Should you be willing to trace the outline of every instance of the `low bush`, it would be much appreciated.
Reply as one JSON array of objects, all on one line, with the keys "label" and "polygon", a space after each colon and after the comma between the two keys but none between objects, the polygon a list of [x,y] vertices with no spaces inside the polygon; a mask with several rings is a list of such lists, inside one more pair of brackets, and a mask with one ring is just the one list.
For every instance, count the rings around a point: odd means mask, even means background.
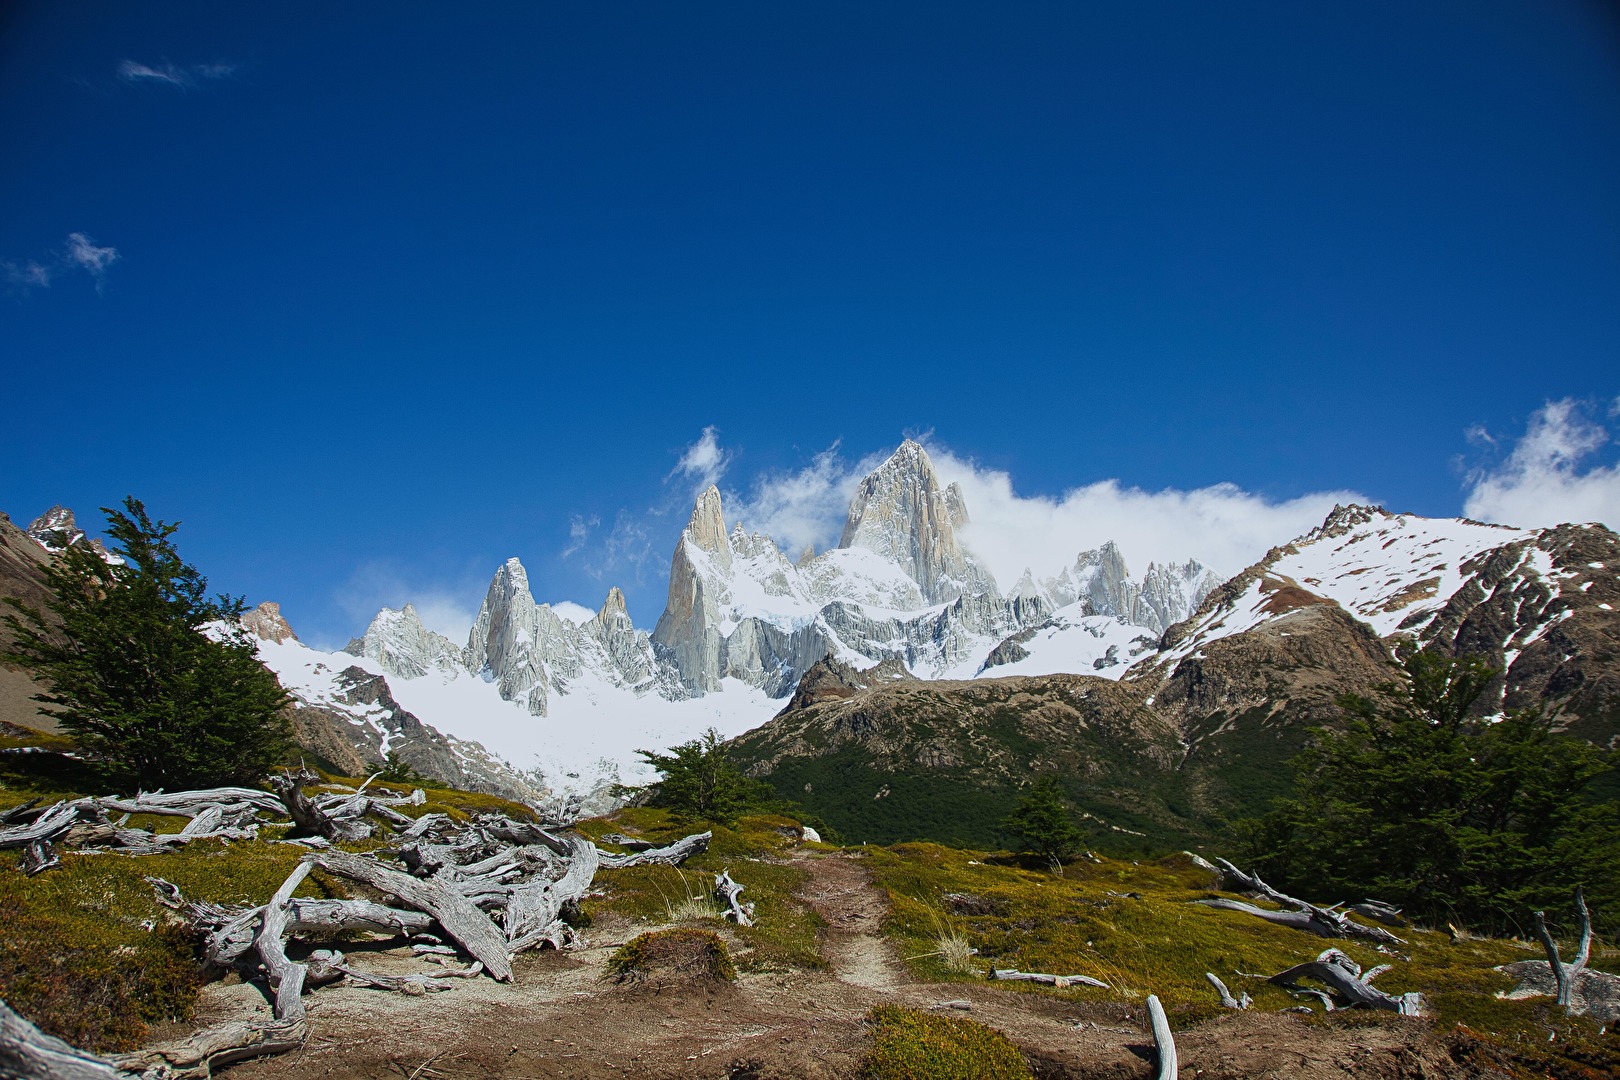
[{"label": "low bush", "polygon": [[873,1030],[874,1046],[860,1073],[863,1080],[1030,1080],[1032,1074],[1019,1051],[1002,1032],[965,1018],[948,1017],[893,1005],[879,1005],[870,1012],[867,1019]]},{"label": "low bush", "polygon": [[736,980],[737,973],[724,943],[715,932],[693,928],[677,928],[640,934],[615,952],[608,962],[607,969],[618,983],[664,980],[731,982]]}]

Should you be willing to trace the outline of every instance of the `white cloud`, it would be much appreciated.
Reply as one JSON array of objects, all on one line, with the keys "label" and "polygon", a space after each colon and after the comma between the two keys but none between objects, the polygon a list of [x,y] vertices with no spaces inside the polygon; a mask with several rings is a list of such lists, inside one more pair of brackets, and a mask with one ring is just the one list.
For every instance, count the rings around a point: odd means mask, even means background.
[{"label": "white cloud", "polygon": [[719,446],[717,426],[711,425],[704,428],[698,440],[686,448],[669,477],[680,475],[694,479],[694,495],[719,482],[729,463],[731,455]]},{"label": "white cloud", "polygon": [[566,621],[578,625],[585,623],[595,617],[596,612],[586,606],[570,601],[551,602],[550,606],[557,615]]},{"label": "white cloud", "polygon": [[34,288],[48,288],[62,273],[74,270],[83,270],[94,278],[99,292],[104,281],[107,268],[120,259],[120,254],[116,248],[109,246],[98,246],[83,232],[73,232],[68,235],[65,248],[48,254],[43,261],[36,259],[27,259],[20,261],[0,260],[0,268],[7,284],[24,293]]},{"label": "white cloud", "polygon": [[1021,496],[1015,492],[1008,472],[981,468],[941,447],[928,448],[942,483],[959,483],[972,521],[959,536],[1004,587],[1010,587],[1027,566],[1040,578],[1072,563],[1076,554],[1111,540],[1117,543],[1133,574],[1140,575],[1150,562],[1181,562],[1193,557],[1223,575],[1232,575],[1258,560],[1270,547],[1286,542],[1320,524],[1336,503],[1370,502],[1365,496],[1349,491],[1319,492],[1275,502],[1227,483],[1189,490],[1169,488],[1153,492],[1122,485],[1114,478],[1066,491],[1061,497]]},{"label": "white cloud", "polygon": [[117,64],[117,75],[126,82],[165,85],[181,89],[191,88],[201,81],[215,80],[230,76],[236,69],[235,64],[213,63],[177,66],[168,62],[155,66],[126,59]]},{"label": "white cloud", "polygon": [[[1234,574],[1260,558],[1272,546],[1284,543],[1320,524],[1336,503],[1372,501],[1351,491],[1318,492],[1275,502],[1228,483],[1192,490],[1145,491],[1110,479],[1075,488],[1058,497],[1019,495],[1007,472],[983,468],[936,443],[926,447],[943,484],[959,483],[972,521],[959,536],[1004,587],[1010,587],[1028,566],[1039,576],[1053,575],[1083,551],[1113,540],[1119,545],[1133,573],[1142,574],[1149,562],[1183,561],[1195,557],[1221,574]],[[853,462],[842,457],[836,444],[799,471],[758,478],[749,494],[726,494],[727,522],[743,521],[749,529],[769,534],[791,558],[812,542],[820,550],[838,541],[852,494],[862,478],[893,452],[885,449]]]},{"label": "white cloud", "polygon": [[[1532,417],[1525,435],[1515,444],[1507,459],[1496,467],[1476,470],[1469,476],[1470,488],[1463,512],[1477,520],[1540,528],[1570,522],[1597,522],[1620,528],[1620,465],[1593,464],[1583,469],[1583,464],[1610,441],[1609,431],[1586,415],[1591,409],[1572,398],[1549,402]],[[1614,416],[1620,407],[1620,398],[1609,405],[1609,415]]]},{"label": "white cloud", "polygon": [[770,535],[789,556],[795,558],[808,545],[823,550],[839,541],[849,504],[859,481],[888,455],[883,451],[851,463],[840,456],[838,443],[815,456],[810,465],[798,471],[758,476],[750,494],[726,493],[724,501],[728,523],[743,522],[749,530]]},{"label": "white cloud", "polygon": [[644,580],[646,564],[656,555],[653,532],[646,518],[622,509],[617,515],[613,527],[594,549],[581,561],[585,571],[597,580],[604,580],[629,571],[632,581],[639,583]]},{"label": "white cloud", "polygon": [[472,579],[457,584],[427,583],[387,562],[373,561],[358,566],[338,589],[334,598],[338,608],[357,628],[354,636],[359,636],[383,607],[401,609],[407,602],[413,605],[425,626],[459,644],[465,644],[476,617],[477,604],[483,600],[484,584]]}]

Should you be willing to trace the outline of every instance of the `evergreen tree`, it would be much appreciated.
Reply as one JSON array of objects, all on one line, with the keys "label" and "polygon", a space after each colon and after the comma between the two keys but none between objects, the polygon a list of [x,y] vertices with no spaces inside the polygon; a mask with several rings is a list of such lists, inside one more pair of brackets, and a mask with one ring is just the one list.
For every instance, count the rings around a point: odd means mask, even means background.
[{"label": "evergreen tree", "polygon": [[1586,742],[1559,734],[1540,709],[1523,709],[1491,721],[1470,711],[1497,672],[1478,658],[1454,659],[1419,651],[1407,660],[1408,683],[1382,689],[1378,698],[1347,696],[1339,700],[1348,720],[1342,731],[1317,731],[1315,743],[1297,761],[1296,789],[1255,826],[1250,841],[1256,863],[1274,882],[1296,894],[1341,898],[1366,894],[1403,906],[1416,917],[1492,927],[1516,926],[1532,908],[1563,906],[1575,885],[1582,884],[1598,903],[1620,900],[1620,815],[1614,802],[1593,798],[1593,781],[1613,768],[1613,757]]},{"label": "evergreen tree", "polygon": [[44,570],[52,595],[47,604],[53,619],[8,597],[20,615],[5,616],[16,641],[5,658],[29,670],[50,688],[35,699],[51,706],[63,730],[103,763],[116,782],[171,789],[260,781],[291,745],[284,709],[290,697],[257,658],[255,644],[239,622],[244,600],[223,595],[208,600],[206,578],[179,557],[171,538],[178,523],[152,522],[141,502],[130,497],[121,511],[104,507],[114,560],[105,559],[87,545],[69,545]]},{"label": "evergreen tree", "polygon": [[1074,823],[1070,807],[1057,780],[1049,776],[1039,780],[1003,823],[1003,828],[1017,839],[1023,850],[1040,856],[1060,874],[1063,862],[1073,858],[1083,850],[1085,835]]},{"label": "evergreen tree", "polygon": [[641,749],[635,752],[661,773],[651,804],[707,820],[726,821],[768,798],[770,793],[763,783],[748,779],[729,758],[728,751],[715,728],[711,728],[699,738],[671,748],[667,755]]}]

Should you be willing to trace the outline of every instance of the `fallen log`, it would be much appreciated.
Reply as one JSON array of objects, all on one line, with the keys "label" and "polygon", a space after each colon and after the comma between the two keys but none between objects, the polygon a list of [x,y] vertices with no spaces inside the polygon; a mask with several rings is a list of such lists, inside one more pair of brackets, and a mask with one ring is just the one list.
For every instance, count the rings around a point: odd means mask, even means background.
[{"label": "fallen log", "polygon": [[303,1019],[288,1021],[252,1022],[230,1022],[212,1027],[186,1038],[110,1058],[122,1080],[130,1080],[129,1073],[182,1080],[201,1080],[213,1076],[213,1070],[242,1060],[297,1050],[303,1045],[308,1032],[307,1022]]},{"label": "fallen log", "polygon": [[296,833],[321,836],[332,841],[354,841],[368,838],[372,832],[370,826],[359,819],[340,819],[330,816],[305,794],[302,787],[319,778],[305,771],[271,776],[270,780],[282,805],[283,811],[294,821]]},{"label": "fallen log", "polygon": [[100,1057],[78,1049],[59,1039],[44,1032],[0,1001],[0,1078],[7,1080],[129,1080],[127,1074]]},{"label": "fallen log", "polygon": [[482,963],[491,976],[499,981],[509,981],[513,975],[506,941],[492,921],[466,898],[434,881],[425,881],[356,855],[336,850],[330,850],[307,855],[309,861],[332,873],[361,883],[398,898],[400,902],[431,915],[451,938]]},{"label": "fallen log", "polygon": [[1206,979],[1217,992],[1223,1007],[1234,1010],[1246,1010],[1252,1003],[1252,998],[1245,991],[1240,998],[1233,996],[1223,981],[1212,972],[1206,972]]},{"label": "fallen log", "polygon": [[712,830],[685,837],[668,846],[623,854],[598,852],[600,867],[614,869],[653,864],[678,865],[691,857],[706,851],[712,837]]},{"label": "fallen log", "polygon": [[465,968],[444,968],[431,974],[417,974],[397,976],[366,972],[350,967],[340,961],[331,965],[334,969],[360,985],[372,988],[406,993],[412,995],[449,990],[454,984],[444,980],[455,978],[473,978],[482,972],[484,966],[475,960],[472,965]]},{"label": "fallen log", "polygon": [[95,801],[90,799],[78,799],[69,801],[60,801],[49,808],[29,824],[0,828],[0,850],[27,846],[38,841],[53,841],[65,834],[76,824],[82,820],[94,820],[100,813]]},{"label": "fallen log", "polygon": [[1359,965],[1338,949],[1327,949],[1313,961],[1297,965],[1268,978],[1272,984],[1291,990],[1322,996],[1322,991],[1299,987],[1296,983],[1303,978],[1311,978],[1329,987],[1332,997],[1327,999],[1329,1006],[1354,1007],[1391,1011],[1408,1016],[1422,1016],[1422,995],[1414,992],[1395,997],[1370,986],[1371,980],[1389,969],[1389,965],[1380,965],[1363,973]]},{"label": "fallen log", "polygon": [[33,876],[59,865],[61,861],[50,841],[42,839],[28,844],[19,863],[21,871],[27,876]]},{"label": "fallen log", "polygon": [[254,943],[266,970],[267,983],[274,994],[273,1014],[277,1020],[296,1021],[304,1019],[304,1008],[301,998],[307,970],[304,965],[292,962],[286,955],[282,938],[286,927],[291,894],[310,872],[312,865],[307,859],[298,864],[264,908]]},{"label": "fallen log", "polygon": [[1105,989],[1109,988],[1108,983],[1083,975],[1074,975],[1062,976],[1053,974],[1024,972],[1014,969],[996,969],[992,968],[988,977],[994,981],[1027,981],[1064,988],[1074,985],[1082,985]]},{"label": "fallen log", "polygon": [[598,864],[598,850],[590,840],[570,837],[570,854],[564,875],[556,881],[541,880],[514,886],[505,916],[505,927],[508,951],[514,953],[548,940],[558,949],[571,932],[560,920],[565,907],[578,903],[594,879]]},{"label": "fallen log", "polygon": [[1370,927],[1350,919],[1345,913],[1315,905],[1280,892],[1267,884],[1256,874],[1246,874],[1227,860],[1216,858],[1222,869],[1243,891],[1294,909],[1290,911],[1274,911],[1226,898],[1211,898],[1192,902],[1201,905],[1243,912],[1280,925],[1291,926],[1319,936],[1332,938],[1359,937],[1389,944],[1406,944],[1404,940],[1379,927]]},{"label": "fallen log", "polygon": [[1146,1001],[1151,1027],[1157,1051],[1157,1067],[1154,1080],[1177,1080],[1179,1066],[1177,1051],[1167,1017],[1160,1001],[1156,995],[1149,994]]},{"label": "fallen log", "polygon": [[722,919],[731,919],[739,926],[753,926],[754,905],[750,903],[743,903],[738,899],[744,887],[730,878],[728,868],[715,876],[714,898],[723,906]]}]

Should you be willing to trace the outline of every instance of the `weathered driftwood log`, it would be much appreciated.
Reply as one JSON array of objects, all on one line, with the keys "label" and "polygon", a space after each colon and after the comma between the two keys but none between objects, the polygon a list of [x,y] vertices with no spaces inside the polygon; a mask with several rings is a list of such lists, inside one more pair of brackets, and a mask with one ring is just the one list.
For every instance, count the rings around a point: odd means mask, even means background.
[{"label": "weathered driftwood log", "polygon": [[482,963],[491,976],[500,981],[509,981],[513,975],[506,941],[489,917],[463,896],[435,881],[425,881],[353,854],[333,850],[311,854],[308,859],[327,871],[367,885],[398,898],[400,902],[431,915],[448,935]]},{"label": "weathered driftwood log", "polygon": [[0,1077],[4,1080],[129,1080],[127,1075],[100,1057],[78,1049],[44,1032],[0,1001]]},{"label": "weathered driftwood log", "polygon": [[623,854],[599,852],[600,867],[611,869],[653,864],[678,865],[691,857],[706,851],[712,837],[711,831],[685,837],[668,846]]},{"label": "weathered driftwood log", "polygon": [[283,938],[286,928],[291,894],[310,872],[312,864],[305,859],[299,863],[263,909],[259,930],[255,937],[255,946],[265,967],[268,984],[274,994],[273,1012],[276,1020],[295,1021],[303,1019],[305,1010],[301,999],[307,970],[304,965],[292,962],[285,954]]},{"label": "weathered driftwood log", "polygon": [[1327,986],[1331,993],[1330,1005],[1386,1010],[1409,1016],[1422,1016],[1422,995],[1414,992],[1395,997],[1370,986],[1371,980],[1389,969],[1389,965],[1380,965],[1363,973],[1359,965],[1338,949],[1327,949],[1316,960],[1295,966],[1268,978],[1269,983],[1288,989],[1321,996],[1323,992],[1297,986],[1301,978],[1311,978]]},{"label": "weathered driftwood log", "polygon": [[1577,956],[1571,964],[1566,965],[1561,962],[1557,945],[1546,926],[1544,912],[1539,910],[1534,912],[1534,929],[1547,954],[1549,966],[1555,981],[1557,1005],[1564,1006],[1567,1012],[1573,1012],[1572,993],[1580,974],[1585,968],[1589,959],[1592,933],[1590,916],[1581,887],[1577,886],[1575,893],[1575,903],[1580,917],[1581,933]]},{"label": "weathered driftwood log", "polygon": [[38,841],[53,841],[65,834],[82,820],[95,820],[101,813],[93,799],[78,799],[57,802],[29,824],[0,828],[0,849],[25,847]]},{"label": "weathered driftwood log", "polygon": [[0,812],[0,826],[12,825],[31,815],[35,808],[42,801],[42,797],[35,797],[23,803]]},{"label": "weathered driftwood log", "polygon": [[1405,944],[1404,940],[1379,927],[1371,927],[1354,921],[1342,912],[1314,905],[1279,892],[1267,884],[1256,874],[1246,874],[1225,859],[1216,859],[1225,873],[1238,886],[1238,890],[1258,895],[1281,905],[1292,907],[1293,911],[1273,911],[1223,897],[1192,901],[1201,905],[1243,912],[1280,925],[1290,926],[1324,937],[1359,937],[1390,944]]},{"label": "weathered driftwood log", "polygon": [[594,878],[598,864],[597,848],[588,840],[575,837],[569,839],[570,855],[564,875],[556,881],[539,880],[515,886],[506,910],[505,927],[509,951],[515,953],[547,940],[558,949],[568,940],[570,930],[560,921],[564,908],[579,902]]},{"label": "weathered driftwood log", "polygon": [[239,787],[223,787],[171,793],[140,793],[131,799],[107,797],[95,800],[104,809],[122,812],[191,817],[212,805],[219,805],[227,808],[245,806],[259,812],[278,814],[285,813],[282,804],[274,794],[262,790]]},{"label": "weathered driftwood log", "polygon": [[20,861],[20,868],[25,875],[32,876],[60,865],[60,859],[50,841],[42,839],[28,844]]},{"label": "weathered driftwood log", "polygon": [[1156,995],[1149,994],[1146,1000],[1150,1023],[1157,1050],[1157,1066],[1154,1080],[1177,1080],[1179,1064],[1177,1051],[1167,1017],[1160,1001]]},{"label": "weathered driftwood log", "polygon": [[484,970],[482,964],[475,962],[466,968],[443,968],[431,974],[417,974],[397,976],[366,972],[338,962],[331,965],[334,969],[360,985],[372,988],[400,992],[412,995],[449,990],[454,984],[445,980],[455,978],[474,978]]},{"label": "weathered driftwood log", "polygon": [[351,841],[364,839],[371,834],[371,827],[362,820],[332,818],[304,793],[303,786],[319,778],[312,774],[302,771],[271,776],[271,782],[286,814],[291,817],[298,832],[308,835],[318,835],[334,841],[345,840]]},{"label": "weathered driftwood log", "polygon": [[1074,975],[1062,976],[1053,974],[1024,972],[1014,969],[992,969],[989,974],[990,979],[996,981],[1028,981],[1063,988],[1075,985],[1082,985],[1105,989],[1109,988],[1107,983],[1084,975]]},{"label": "weathered driftwood log", "polygon": [[1206,979],[1218,993],[1222,1006],[1229,1009],[1238,1010],[1247,1009],[1252,1003],[1252,998],[1245,992],[1239,997],[1234,997],[1221,979],[1211,972],[1206,972]]},{"label": "weathered driftwood log", "polygon": [[1408,920],[1403,917],[1399,908],[1379,901],[1369,899],[1347,906],[1346,910],[1391,926],[1404,927],[1410,925]]},{"label": "weathered driftwood log", "polygon": [[753,926],[754,904],[740,902],[739,897],[744,887],[729,877],[729,868],[716,875],[714,894],[717,901],[724,906],[721,917],[732,919],[739,926]]},{"label": "weathered driftwood log", "polygon": [[615,833],[609,833],[600,837],[603,841],[625,849],[629,852],[634,853],[649,850],[657,846],[654,842],[630,837]]},{"label": "weathered driftwood log", "polygon": [[303,1046],[308,1030],[305,1019],[287,1021],[255,1022],[230,1022],[206,1029],[185,1039],[158,1045],[110,1059],[119,1069],[128,1071],[115,1073],[124,1080],[130,1080],[128,1074],[154,1075],[169,1080],[199,1080],[213,1076],[213,1069],[254,1057],[278,1054],[295,1050]]},{"label": "weathered driftwood log", "polygon": [[[369,901],[293,898],[288,905],[287,932],[292,935],[311,930],[363,931],[404,936],[425,931],[433,922],[426,913],[389,907]],[[264,908],[258,907],[233,912],[216,906],[191,903],[186,909],[192,923],[207,934],[205,948],[207,959],[215,965],[229,966],[252,948]]]}]

